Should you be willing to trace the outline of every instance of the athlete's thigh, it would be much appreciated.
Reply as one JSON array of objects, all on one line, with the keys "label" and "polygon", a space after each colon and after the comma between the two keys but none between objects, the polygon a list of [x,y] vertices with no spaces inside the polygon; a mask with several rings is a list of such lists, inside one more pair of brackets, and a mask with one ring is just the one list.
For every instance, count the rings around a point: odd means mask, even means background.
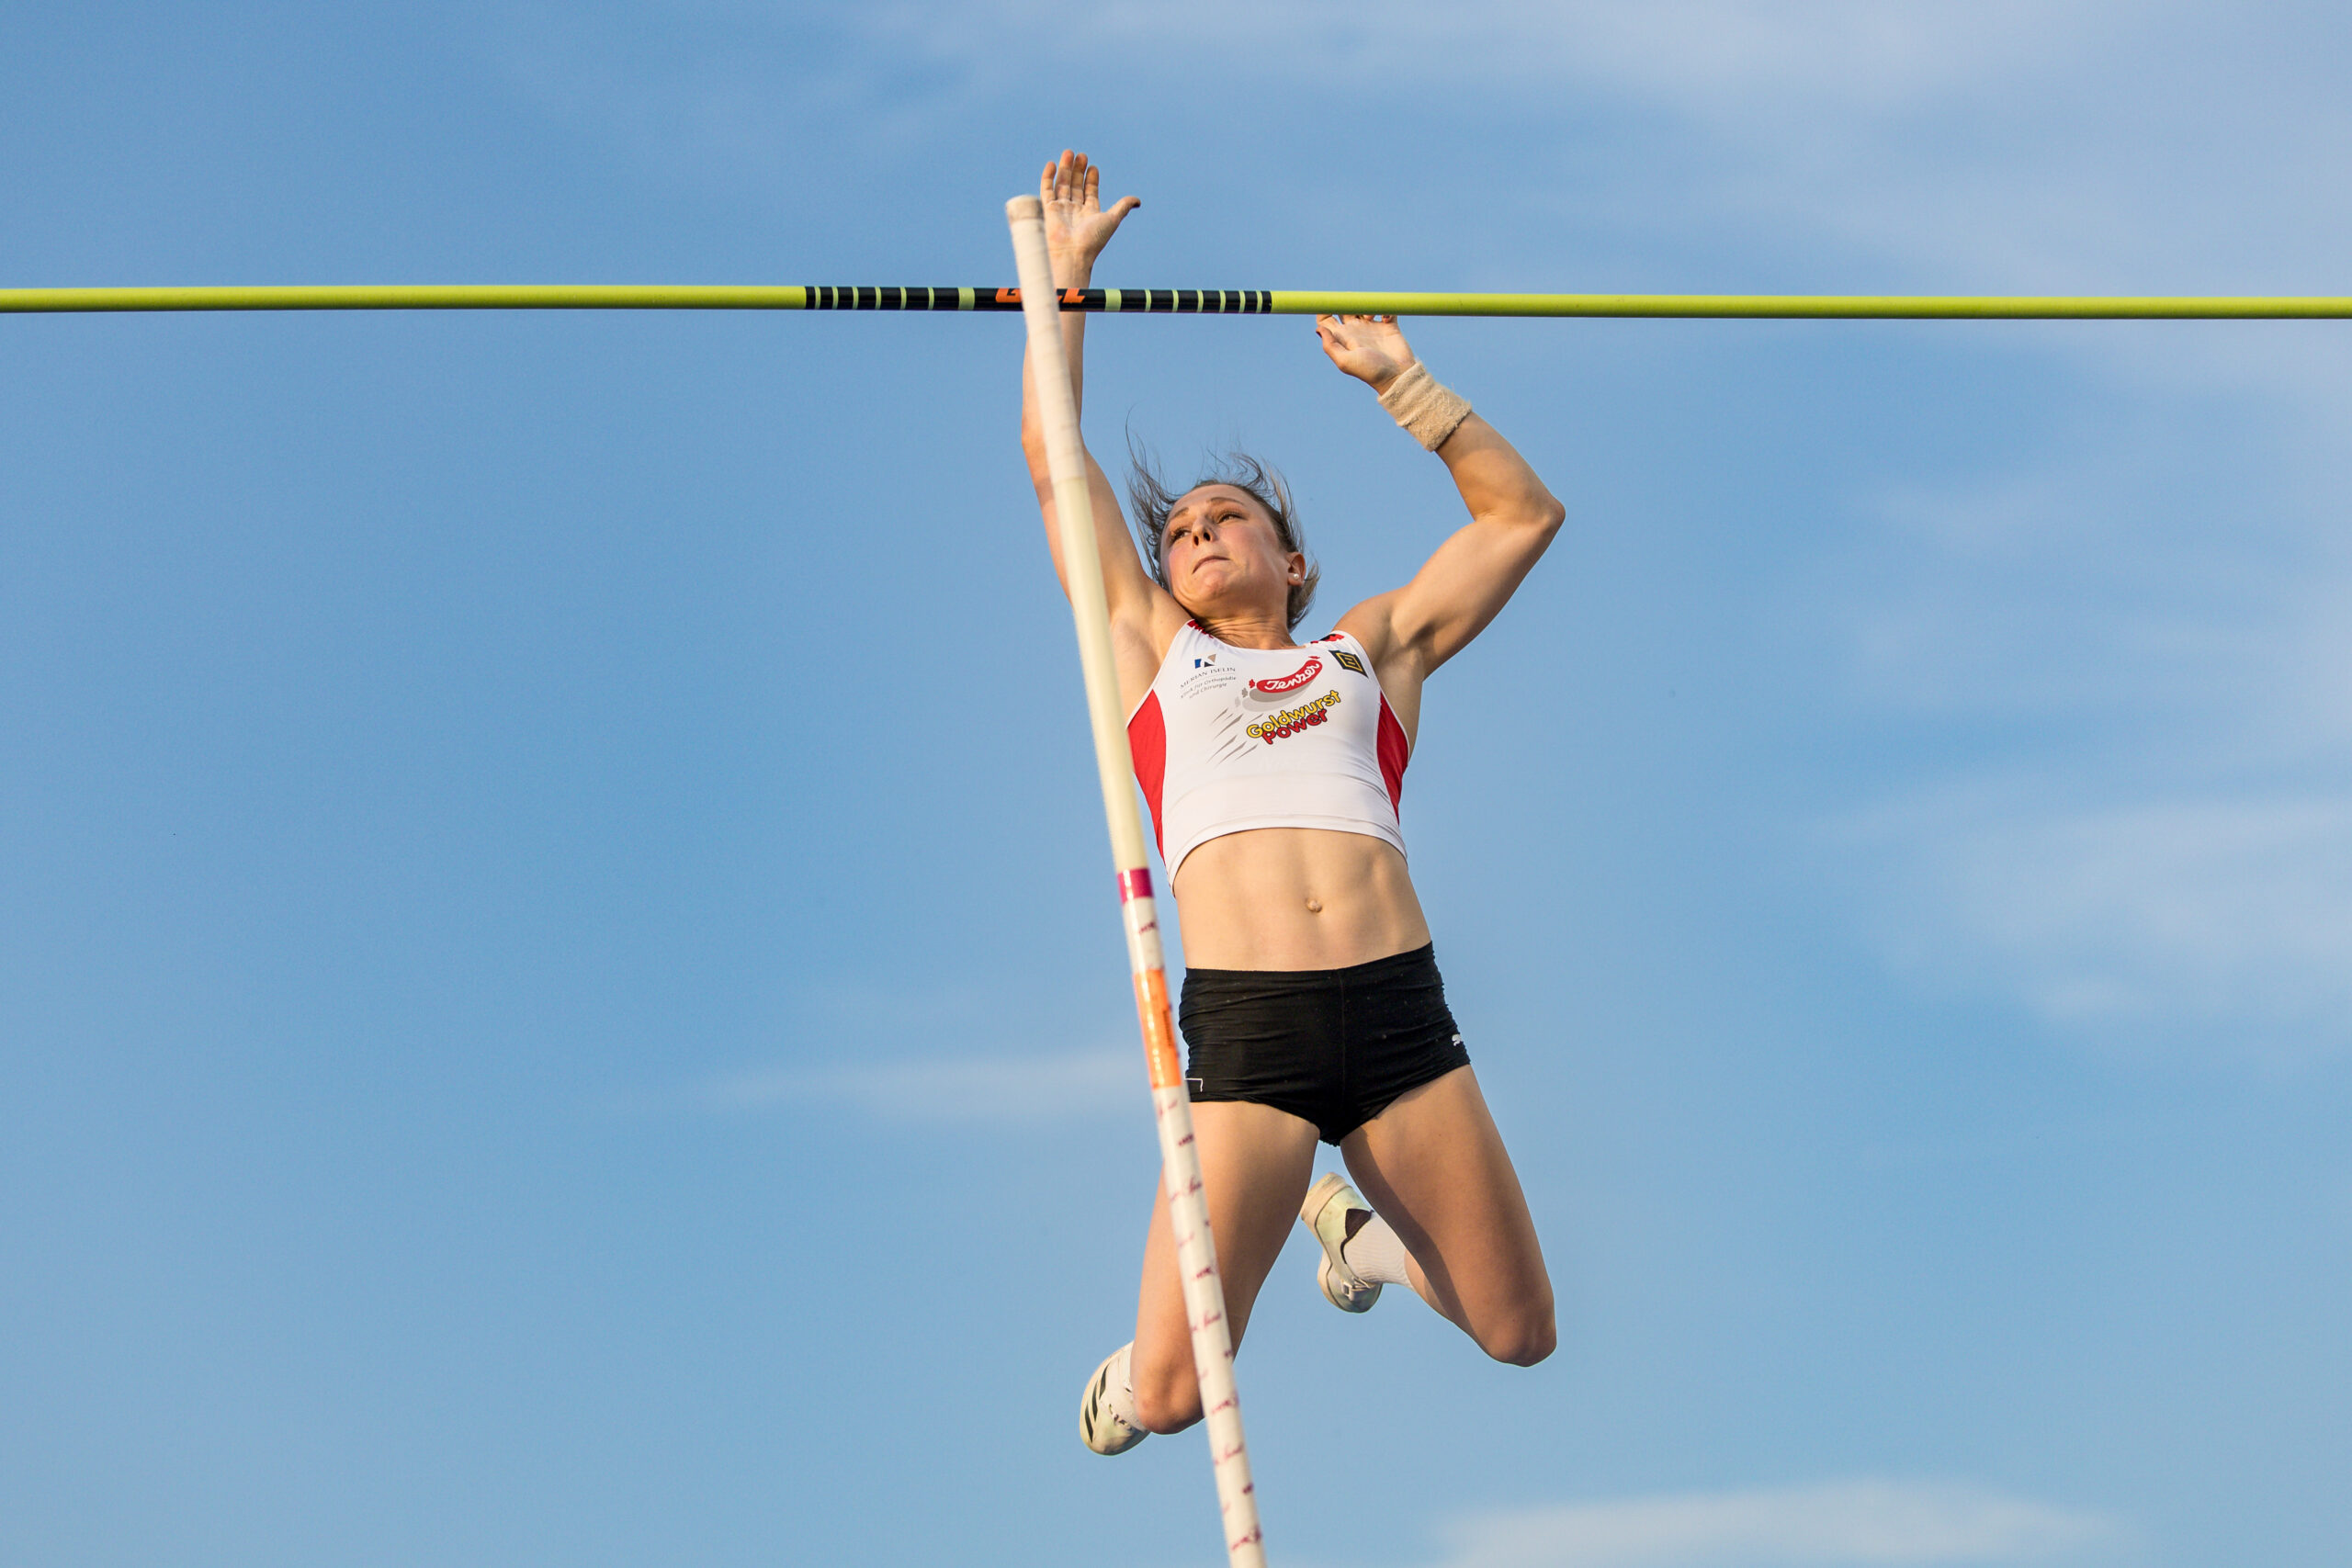
[{"label": "athlete's thigh", "polygon": [[1515,1171],[1470,1067],[1464,1066],[1407,1093],[1342,1142],[1342,1151],[1359,1189],[1397,1232],[1430,1287],[1431,1303],[1494,1353],[1521,1352],[1549,1337],[1553,1295],[1536,1234]]},{"label": "athlete's thigh", "polygon": [[[1194,1103],[1192,1114],[1228,1321],[1238,1345],[1259,1289],[1285,1243],[1311,1175],[1317,1135],[1312,1122],[1270,1107],[1236,1100]],[[1134,1364],[1136,1386],[1165,1379],[1188,1387],[1193,1375],[1188,1324],[1164,1195],[1156,1188],[1141,1284]]]}]

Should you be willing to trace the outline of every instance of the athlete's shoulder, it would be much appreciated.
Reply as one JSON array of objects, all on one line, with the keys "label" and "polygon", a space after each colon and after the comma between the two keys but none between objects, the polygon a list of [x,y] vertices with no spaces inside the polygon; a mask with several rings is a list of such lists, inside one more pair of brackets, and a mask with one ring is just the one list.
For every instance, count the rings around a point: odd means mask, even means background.
[{"label": "athlete's shoulder", "polygon": [[1369,678],[1371,674],[1362,643],[1351,634],[1340,630],[1334,630],[1306,646],[1323,649],[1340,667],[1356,674]]}]

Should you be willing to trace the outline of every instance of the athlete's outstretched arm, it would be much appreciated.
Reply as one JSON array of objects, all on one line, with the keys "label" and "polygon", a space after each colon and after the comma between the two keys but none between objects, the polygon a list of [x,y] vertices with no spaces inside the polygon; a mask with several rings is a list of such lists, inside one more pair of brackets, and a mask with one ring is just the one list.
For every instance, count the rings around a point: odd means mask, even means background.
[{"label": "athlete's outstretched arm", "polygon": [[[1342,621],[1388,672],[1415,682],[1457,653],[1493,620],[1547,547],[1565,519],[1565,510],[1517,450],[1476,412],[1468,414],[1437,449],[1461,493],[1472,521],[1445,541],[1408,585],[1357,605]],[[1382,393],[1417,361],[1393,317],[1318,317],[1317,332],[1328,355],[1340,368]]]},{"label": "athlete's outstretched arm", "polygon": [[[1040,177],[1046,231],[1057,287],[1088,288],[1094,261],[1127,214],[1140,204],[1135,197],[1123,197],[1107,213],[1099,207],[1100,174],[1081,153],[1066,151]],[[1143,628],[1152,618],[1153,596],[1166,597],[1147,573],[1125,527],[1115,492],[1090,450],[1086,461],[1106,597],[1114,629],[1126,632]],[[1067,593],[1069,583],[1032,366],[1023,351],[1022,443],[1040,505],[1055,569]],[[1060,317],[1074,393],[1082,400],[1085,313],[1067,312]]]}]

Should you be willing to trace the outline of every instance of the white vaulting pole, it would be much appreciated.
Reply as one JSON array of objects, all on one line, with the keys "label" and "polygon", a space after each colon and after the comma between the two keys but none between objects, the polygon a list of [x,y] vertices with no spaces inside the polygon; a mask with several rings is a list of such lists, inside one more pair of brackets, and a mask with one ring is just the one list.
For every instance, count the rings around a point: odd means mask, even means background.
[{"label": "white vaulting pole", "polygon": [[1034,380],[1043,423],[1068,581],[1163,1162],[1163,1188],[1174,1238],[1230,1568],[1262,1568],[1264,1557],[1232,1367],[1233,1350],[1182,1075],[1175,1046],[1156,909],[1119,696],[1085,460],[1038,197],[1024,195],[1006,204],[1018,268]]}]

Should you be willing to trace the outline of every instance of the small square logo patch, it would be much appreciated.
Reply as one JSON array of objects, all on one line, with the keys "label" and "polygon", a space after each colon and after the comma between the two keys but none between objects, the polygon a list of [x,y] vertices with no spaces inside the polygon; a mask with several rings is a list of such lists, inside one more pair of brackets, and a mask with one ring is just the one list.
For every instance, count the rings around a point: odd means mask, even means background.
[{"label": "small square logo patch", "polygon": [[1331,655],[1335,660],[1347,669],[1360,675],[1368,673],[1362,660],[1354,654],[1346,649],[1331,649]]}]

